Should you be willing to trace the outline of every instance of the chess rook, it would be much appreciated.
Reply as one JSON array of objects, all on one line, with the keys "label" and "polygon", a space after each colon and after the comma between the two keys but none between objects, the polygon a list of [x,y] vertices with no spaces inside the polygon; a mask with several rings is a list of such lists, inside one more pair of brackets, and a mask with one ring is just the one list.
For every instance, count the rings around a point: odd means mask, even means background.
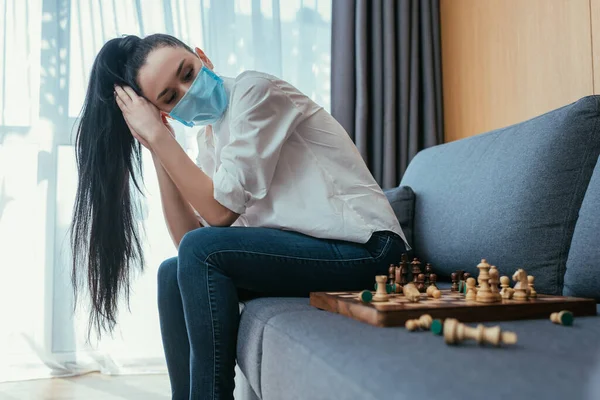
[{"label": "chess rook", "polygon": [[373,297],[372,301],[377,302],[383,301],[387,301],[389,299],[389,295],[387,291],[387,284],[386,286],[387,276],[385,275],[378,275],[377,277],[376,275],[376,280],[377,286],[376,293]]},{"label": "chess rook", "polygon": [[474,340],[480,345],[485,343],[497,346],[501,344],[516,344],[517,340],[517,335],[513,332],[503,332],[499,326],[487,328],[480,324],[474,328],[461,323],[458,320],[449,318],[444,321],[443,329],[445,342],[448,344],[457,344],[468,339]]}]

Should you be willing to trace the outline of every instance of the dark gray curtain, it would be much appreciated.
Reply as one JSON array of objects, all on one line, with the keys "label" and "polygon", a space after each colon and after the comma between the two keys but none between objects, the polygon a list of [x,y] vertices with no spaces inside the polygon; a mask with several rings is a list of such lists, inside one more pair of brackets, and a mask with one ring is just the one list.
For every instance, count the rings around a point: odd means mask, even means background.
[{"label": "dark gray curtain", "polygon": [[443,130],[439,0],[333,0],[332,25],[332,114],[349,133],[378,183],[384,188],[397,186],[409,162],[419,150],[443,142]]}]

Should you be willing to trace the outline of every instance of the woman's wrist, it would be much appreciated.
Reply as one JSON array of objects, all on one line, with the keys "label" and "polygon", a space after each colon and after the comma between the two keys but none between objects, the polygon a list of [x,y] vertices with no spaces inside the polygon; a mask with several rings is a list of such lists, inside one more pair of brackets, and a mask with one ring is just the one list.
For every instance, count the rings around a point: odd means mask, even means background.
[{"label": "woman's wrist", "polygon": [[148,134],[148,142],[151,148],[152,153],[155,154],[154,149],[162,144],[166,140],[174,139],[167,127],[163,126],[155,128],[153,131]]}]

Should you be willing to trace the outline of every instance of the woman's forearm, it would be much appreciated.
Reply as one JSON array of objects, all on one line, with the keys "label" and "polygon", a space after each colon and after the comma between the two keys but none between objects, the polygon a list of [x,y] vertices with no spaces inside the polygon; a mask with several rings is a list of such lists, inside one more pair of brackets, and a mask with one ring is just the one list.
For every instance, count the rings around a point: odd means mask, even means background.
[{"label": "woman's forearm", "polygon": [[158,179],[163,212],[167,227],[174,244],[178,248],[180,241],[187,232],[202,227],[192,207],[183,197],[165,170],[157,156],[154,154],[152,155]]},{"label": "woman's forearm", "polygon": [[155,155],[158,158],[171,179],[172,183],[179,189],[179,192],[202,217],[210,226],[229,226],[235,222],[239,215],[233,212],[216,201],[213,194],[214,188],[212,179],[196,166],[190,158],[171,135],[157,135],[151,145]]}]

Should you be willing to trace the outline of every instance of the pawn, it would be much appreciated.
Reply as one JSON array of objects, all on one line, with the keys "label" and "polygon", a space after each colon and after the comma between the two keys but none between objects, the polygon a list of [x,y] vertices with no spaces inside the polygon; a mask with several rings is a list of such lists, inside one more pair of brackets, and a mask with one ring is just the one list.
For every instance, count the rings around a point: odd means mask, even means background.
[{"label": "pawn", "polygon": [[361,302],[368,303],[372,301],[373,297],[373,295],[371,291],[367,290],[363,290],[358,294],[358,298]]},{"label": "pawn", "polygon": [[419,292],[425,292],[425,275],[422,273],[420,273],[419,275],[418,273],[416,285]]},{"label": "pawn", "polygon": [[423,329],[427,330],[430,329],[431,324],[433,320],[431,316],[428,314],[424,314],[418,319],[407,320],[405,324],[406,329],[410,331],[414,331],[417,329]]},{"label": "pawn", "polygon": [[495,266],[491,266],[489,273],[490,279],[489,278],[490,289],[496,301],[498,302],[502,300],[502,298],[499,292],[498,284],[499,282],[499,274],[498,270]]},{"label": "pawn", "polygon": [[451,290],[453,292],[457,292],[458,290],[458,275],[455,271],[454,273],[451,273],[451,279],[452,283]]},{"label": "pawn", "polygon": [[441,296],[441,292],[435,285],[431,285],[427,288],[426,293],[429,297],[431,297],[437,299],[439,299]]},{"label": "pawn", "polygon": [[476,282],[474,278],[469,277],[466,282],[467,293],[465,297],[467,301],[475,301],[476,299],[476,287],[475,289]]},{"label": "pawn", "polygon": [[480,324],[474,328],[461,323],[458,320],[449,318],[444,321],[443,327],[445,343],[450,344],[456,344],[468,339],[476,340],[478,344],[488,343],[497,346],[501,344],[515,344],[517,341],[517,335],[513,332],[502,332],[500,327],[498,326],[487,328]]},{"label": "pawn", "polygon": [[437,288],[437,274],[433,273],[432,272],[429,276],[429,286],[436,286]]},{"label": "pawn", "polygon": [[564,310],[559,312],[555,312],[550,315],[550,319],[553,323],[562,325],[567,326],[571,326],[573,323],[574,318],[572,313],[570,311]]},{"label": "pawn", "polygon": [[511,299],[513,294],[513,290],[510,286],[510,278],[507,276],[502,276],[500,279],[500,285],[502,289],[501,288],[500,294],[503,300],[504,299]]},{"label": "pawn", "polygon": [[377,287],[376,288],[376,294],[373,296],[372,301],[376,302],[381,301],[386,301],[389,299],[389,295],[387,289],[388,285],[386,285],[387,277],[386,275],[377,275],[376,278]]},{"label": "pawn", "polygon": [[467,287],[466,282],[471,275],[467,272],[466,271],[463,275],[463,279],[459,284],[460,293],[467,294]]},{"label": "pawn", "polygon": [[532,275],[528,275],[527,280],[528,278],[529,290],[530,290],[529,295],[530,298],[536,298],[537,296],[537,292],[535,291],[534,284],[535,277]]}]

